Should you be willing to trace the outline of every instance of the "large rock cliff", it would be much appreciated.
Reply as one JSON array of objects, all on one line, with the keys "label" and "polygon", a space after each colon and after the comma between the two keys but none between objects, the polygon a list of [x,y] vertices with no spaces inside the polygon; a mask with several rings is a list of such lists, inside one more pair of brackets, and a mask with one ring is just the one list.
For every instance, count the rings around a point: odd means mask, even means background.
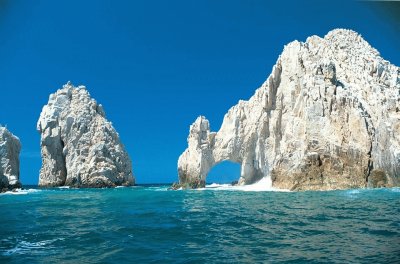
[{"label": "large rock cliff", "polygon": [[75,87],[68,83],[55,93],[50,95],[48,104],[44,106],[37,124],[37,128],[41,135],[41,144],[42,164],[39,181],[39,186],[61,186],[65,185],[79,187],[111,187],[119,185],[134,185],[131,161],[117,133],[110,122],[106,120],[102,105],[97,103],[90,95],[84,86]]},{"label": "large rock cliff", "polygon": [[14,188],[20,188],[21,184],[19,180],[20,173],[19,166],[19,156],[21,148],[20,140],[15,136],[7,130],[7,128],[0,126],[0,192],[13,189]]},{"label": "large rock cliff", "polygon": [[368,44],[359,34],[351,30],[337,29],[330,32],[323,38],[316,36],[309,37],[304,43],[295,41],[285,46],[266,82],[262,85],[248,101],[240,101],[228,111],[218,132],[211,132],[208,120],[201,116],[191,125],[188,140],[188,147],[178,159],[178,170],[180,185],[194,187],[204,186],[207,174],[212,167],[222,161],[228,160],[242,164],[239,184],[250,184],[266,176],[272,187],[295,190],[322,190],[364,187],[395,186],[400,184],[400,69],[381,58],[379,52]]}]

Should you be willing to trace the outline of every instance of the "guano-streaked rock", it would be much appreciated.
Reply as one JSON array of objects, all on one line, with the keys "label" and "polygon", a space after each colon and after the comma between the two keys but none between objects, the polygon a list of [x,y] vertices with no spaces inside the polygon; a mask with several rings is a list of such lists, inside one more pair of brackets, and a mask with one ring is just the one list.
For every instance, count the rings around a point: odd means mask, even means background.
[{"label": "guano-streaked rock", "polygon": [[129,186],[134,184],[131,161],[123,145],[120,141],[118,134],[106,117],[102,105],[97,103],[90,95],[84,86],[75,87],[68,83],[55,93],[50,95],[48,104],[44,106],[37,124],[37,129],[41,135],[41,144],[42,166],[40,171],[39,186],[50,186],[99,187],[111,187],[121,185]]},{"label": "guano-streaked rock", "polygon": [[208,120],[201,116],[191,125],[188,140],[188,147],[178,159],[179,186],[190,187],[203,187],[210,168],[227,159],[241,164],[241,176],[238,183],[242,185],[253,183],[266,176],[269,180],[271,187],[295,190],[326,190],[366,187],[399,186],[400,165],[400,69],[382,58],[377,50],[373,48],[356,32],[343,29],[337,29],[330,32],[323,38],[316,36],[309,37],[305,42],[294,41],[285,46],[270,75],[265,82],[248,101],[240,101],[228,111],[218,132],[211,132]]}]

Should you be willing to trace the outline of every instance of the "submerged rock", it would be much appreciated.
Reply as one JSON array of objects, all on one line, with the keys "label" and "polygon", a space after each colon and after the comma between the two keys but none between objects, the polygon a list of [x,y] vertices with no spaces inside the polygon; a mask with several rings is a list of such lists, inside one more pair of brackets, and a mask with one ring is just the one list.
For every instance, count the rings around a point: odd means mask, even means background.
[{"label": "submerged rock", "polygon": [[269,77],[248,101],[240,101],[228,111],[218,132],[211,132],[209,122],[205,117],[201,116],[191,125],[188,140],[188,147],[178,159],[179,185],[193,187],[204,186],[207,175],[211,168],[220,162],[227,160],[241,164],[241,174],[238,185],[250,184],[265,177],[269,179],[271,187],[295,190],[324,190],[369,187],[378,187],[399,185],[400,163],[400,68],[379,57],[379,52],[370,46],[359,34],[351,30],[337,29],[330,32],[323,38],[315,36],[309,37],[305,43],[294,41],[285,46]]},{"label": "submerged rock", "polygon": [[41,135],[41,144],[42,166],[40,171],[39,186],[60,186],[91,187],[111,187],[121,185],[134,185],[131,161],[123,145],[120,141],[118,134],[110,122],[106,119],[102,105],[97,103],[90,95],[84,86],[75,87],[69,82],[55,93],[50,95],[48,104],[44,106],[37,124],[37,129]]},{"label": "submerged rock", "polygon": [[19,138],[15,136],[4,127],[0,126],[0,192],[5,191],[11,190],[17,188],[21,188],[21,184],[19,180],[20,173],[19,166],[19,156],[21,148],[21,144]]}]

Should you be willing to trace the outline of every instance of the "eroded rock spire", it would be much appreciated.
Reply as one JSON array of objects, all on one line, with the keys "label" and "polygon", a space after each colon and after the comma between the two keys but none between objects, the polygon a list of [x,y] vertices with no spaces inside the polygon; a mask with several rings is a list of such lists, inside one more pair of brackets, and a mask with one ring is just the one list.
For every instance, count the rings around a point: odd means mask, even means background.
[{"label": "eroded rock spire", "polygon": [[37,129],[41,135],[41,144],[42,164],[39,181],[39,186],[61,186],[66,185],[80,187],[110,187],[120,185],[134,185],[131,161],[113,126],[106,118],[102,105],[97,103],[90,95],[84,86],[74,87],[69,81],[63,88],[50,95],[48,104],[44,106],[37,124]]},{"label": "eroded rock spire", "polygon": [[19,156],[21,148],[21,144],[19,138],[15,136],[5,127],[0,126],[0,192],[14,189],[15,188],[20,188],[21,184],[19,179],[20,173],[20,167]]}]

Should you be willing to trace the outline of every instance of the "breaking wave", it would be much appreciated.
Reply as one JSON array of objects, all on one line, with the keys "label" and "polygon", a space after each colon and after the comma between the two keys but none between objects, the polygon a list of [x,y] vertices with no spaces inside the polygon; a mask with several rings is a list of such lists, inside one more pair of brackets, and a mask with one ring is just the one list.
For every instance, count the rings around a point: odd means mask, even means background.
[{"label": "breaking wave", "polygon": [[20,255],[24,254],[41,253],[45,254],[48,250],[52,248],[51,244],[59,240],[64,240],[62,239],[54,239],[50,240],[46,240],[35,242],[23,241],[25,240],[18,241],[15,247],[5,251],[3,254],[5,256]]},{"label": "breaking wave", "polygon": [[289,190],[284,189],[280,189],[272,187],[272,183],[270,177],[264,177],[259,181],[253,184],[240,186],[238,185],[225,184],[221,184],[213,183],[209,185],[206,185],[206,187],[199,190],[220,190],[239,191],[257,192],[264,191],[272,191],[285,192],[289,192]]},{"label": "breaking wave", "polygon": [[42,190],[34,189],[18,189],[20,188],[16,189],[12,191],[8,191],[0,194],[1,195],[24,195],[26,194],[39,192]]}]

